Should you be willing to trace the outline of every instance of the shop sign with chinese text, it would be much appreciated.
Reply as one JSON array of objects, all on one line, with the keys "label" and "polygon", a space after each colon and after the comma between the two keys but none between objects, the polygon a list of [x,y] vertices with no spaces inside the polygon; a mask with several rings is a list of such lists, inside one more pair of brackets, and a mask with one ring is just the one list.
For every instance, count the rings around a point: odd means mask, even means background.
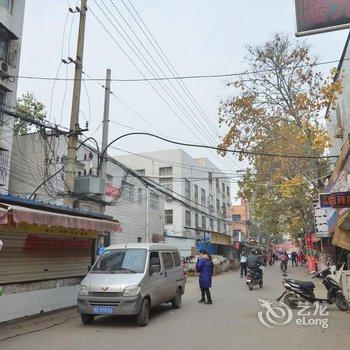
[{"label": "shop sign with chinese text", "polygon": [[335,192],[333,193],[323,193],[319,194],[320,207],[323,208],[350,208],[350,192]]},{"label": "shop sign with chinese text", "polygon": [[350,27],[350,0],[295,0],[296,26],[296,36],[300,36],[313,34],[342,29]]}]

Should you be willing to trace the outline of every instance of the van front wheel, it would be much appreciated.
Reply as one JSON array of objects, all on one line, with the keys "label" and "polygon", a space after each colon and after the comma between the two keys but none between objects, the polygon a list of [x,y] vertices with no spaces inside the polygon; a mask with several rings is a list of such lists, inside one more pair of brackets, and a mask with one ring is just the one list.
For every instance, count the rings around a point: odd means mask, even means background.
[{"label": "van front wheel", "polygon": [[142,303],[142,304],[139,315],[137,317],[137,324],[140,326],[145,326],[148,324],[149,320],[150,305],[149,300],[145,298]]},{"label": "van front wheel", "polygon": [[175,309],[179,309],[181,306],[182,298],[182,294],[180,288],[178,288],[176,294],[175,298],[171,300],[172,308]]},{"label": "van front wheel", "polygon": [[86,325],[91,324],[93,323],[94,319],[94,315],[86,314],[81,314],[81,319],[82,323]]}]

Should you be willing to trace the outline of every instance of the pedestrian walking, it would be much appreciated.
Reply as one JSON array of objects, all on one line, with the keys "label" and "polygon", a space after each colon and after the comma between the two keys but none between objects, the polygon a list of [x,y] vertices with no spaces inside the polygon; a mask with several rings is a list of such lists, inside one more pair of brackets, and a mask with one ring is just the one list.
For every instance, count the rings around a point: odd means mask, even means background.
[{"label": "pedestrian walking", "polygon": [[291,254],[292,266],[296,266],[298,265],[297,258],[297,254],[294,250]]},{"label": "pedestrian walking", "polygon": [[[212,278],[214,265],[212,261],[211,256],[204,249],[199,252],[199,258],[196,265],[196,269],[199,274],[199,284],[201,291],[201,299],[198,301],[201,303],[208,304],[212,304],[212,300],[210,290],[209,288],[212,286]],[[207,300],[204,300],[206,296]]]},{"label": "pedestrian walking", "polygon": [[243,272],[245,277],[247,274],[247,259],[248,257],[244,250],[242,250],[240,258],[240,277],[243,278]]}]

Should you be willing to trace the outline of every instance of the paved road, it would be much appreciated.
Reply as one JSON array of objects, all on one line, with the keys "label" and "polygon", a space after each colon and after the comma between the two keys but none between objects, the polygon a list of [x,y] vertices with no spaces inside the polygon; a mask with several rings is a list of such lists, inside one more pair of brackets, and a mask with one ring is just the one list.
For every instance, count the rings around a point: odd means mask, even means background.
[{"label": "paved road", "polygon": [[[50,327],[44,330],[15,337],[0,342],[0,350],[18,350],[25,349],[46,350],[97,349],[101,350],[118,349],[165,349],[169,350],[182,348],[191,349],[229,349],[238,348],[264,350],[290,347],[302,349],[328,348],[349,349],[350,337],[350,313],[339,312],[334,305],[329,307],[329,329],[323,329],[319,326],[300,326],[295,324],[295,318],[290,324],[270,329],[262,325],[258,320],[257,314],[261,309],[257,298],[273,300],[282,292],[281,275],[277,267],[265,269],[265,287],[249,291],[237,273],[228,273],[215,277],[212,292],[214,300],[214,305],[198,304],[199,293],[196,279],[189,279],[182,309],[172,310],[168,304],[154,309],[149,325],[143,328],[138,327],[133,318],[101,317],[90,326],[83,326],[74,311],[70,310],[48,316],[40,317],[15,326],[0,331],[0,339],[14,332],[26,332],[31,329]],[[292,268],[289,276],[297,278],[303,277],[307,278],[303,268]],[[63,324],[51,327],[55,322]]]}]

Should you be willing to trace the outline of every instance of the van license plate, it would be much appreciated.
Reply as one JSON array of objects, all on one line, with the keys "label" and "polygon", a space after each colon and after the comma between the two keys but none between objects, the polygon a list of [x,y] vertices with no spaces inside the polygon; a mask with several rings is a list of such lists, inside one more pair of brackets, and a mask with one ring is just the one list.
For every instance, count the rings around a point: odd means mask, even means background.
[{"label": "van license plate", "polygon": [[114,312],[114,307],[110,306],[96,306],[94,307],[93,308],[93,314],[101,314],[99,315],[113,314]]}]

